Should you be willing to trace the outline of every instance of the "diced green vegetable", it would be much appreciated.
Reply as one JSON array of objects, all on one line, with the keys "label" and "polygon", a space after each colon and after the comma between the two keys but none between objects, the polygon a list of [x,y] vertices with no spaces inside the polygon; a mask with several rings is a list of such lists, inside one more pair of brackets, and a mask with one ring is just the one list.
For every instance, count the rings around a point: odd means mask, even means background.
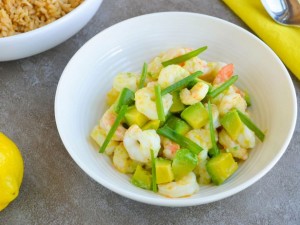
[{"label": "diced green vegetable", "polygon": [[128,106],[127,105],[123,105],[120,110],[115,121],[112,126],[107,135],[101,147],[100,148],[99,152],[102,153],[104,152],[106,148],[114,134],[124,117],[125,114],[128,108]]},{"label": "diced green vegetable", "polygon": [[215,89],[211,91],[208,95],[212,98],[215,98],[216,97],[228,88],[233,84],[235,83],[238,78],[238,75],[235,75],[233,76],[228,80]]},{"label": "diced green vegetable", "polygon": [[160,121],[158,120],[152,120],[148,122],[142,127],[142,130],[147,130],[152,129],[156,130],[158,129],[160,125]]},{"label": "diced green vegetable", "polygon": [[124,117],[125,117],[125,122],[130,126],[134,124],[138,125],[140,127],[144,126],[149,120],[146,116],[138,111],[134,105],[130,107],[129,107]]},{"label": "diced green vegetable", "polygon": [[197,155],[191,152],[190,150],[186,149],[181,149],[177,151],[172,163],[172,170],[174,174],[176,180],[178,180],[189,173],[194,170],[198,163],[198,159]]},{"label": "diced green vegetable", "polygon": [[144,86],[147,74],[147,70],[148,66],[147,63],[144,63],[142,72],[139,83],[138,88],[139,89],[143,88]]},{"label": "diced green vegetable", "polygon": [[194,154],[198,154],[199,152],[203,150],[203,148],[184,136],[177,133],[173,130],[167,126],[164,126],[157,130],[157,132],[158,134],[168,138],[173,141],[179,144],[181,147],[186,148],[193,152]]},{"label": "diced green vegetable", "polygon": [[188,85],[188,83],[199,76],[203,74],[203,72],[199,71],[196,72],[171,85],[162,90],[161,93],[163,95],[167,94],[180,89],[187,85]]},{"label": "diced green vegetable", "polygon": [[188,124],[192,126],[194,129],[203,127],[208,121],[209,117],[208,118],[208,113],[207,111],[201,102],[200,102],[186,108],[181,114],[181,118],[185,120]]},{"label": "diced green vegetable", "polygon": [[133,174],[131,182],[136,186],[144,189],[151,190],[152,186],[152,179],[151,175],[147,170],[143,169],[141,165],[139,164],[136,169],[134,174]]},{"label": "diced green vegetable", "polygon": [[205,46],[200,48],[199,48],[195,50],[181,56],[171,59],[167,61],[162,62],[162,65],[165,67],[169,65],[175,64],[179,64],[188,60],[194,57],[195,57],[207,49],[207,46]]},{"label": "diced green vegetable", "polygon": [[227,132],[231,138],[235,141],[244,129],[244,125],[242,121],[239,116],[238,112],[236,110],[232,110],[224,115],[224,116],[220,121],[220,122],[223,127]]},{"label": "diced green vegetable", "polygon": [[159,120],[163,122],[165,121],[165,115],[163,103],[162,98],[160,85],[155,85],[155,94],[156,106],[158,117]]},{"label": "diced green vegetable", "polygon": [[180,95],[179,96],[180,91],[175,91],[171,93],[172,97],[173,103],[170,109],[170,112],[173,113],[178,113],[184,110],[185,109],[185,105],[181,102]]},{"label": "diced green vegetable", "polygon": [[171,165],[171,161],[163,158],[157,158],[156,161],[156,183],[159,184],[168,183],[174,180],[174,176]]},{"label": "diced green vegetable", "polygon": [[245,125],[251,130],[252,130],[259,139],[259,140],[263,142],[265,137],[265,134],[252,122],[250,118],[243,113],[241,111],[237,110],[238,113],[240,118]]},{"label": "diced green vegetable", "polygon": [[213,119],[211,105],[210,101],[208,101],[208,107],[209,121],[210,135],[212,144],[212,148],[209,151],[209,155],[214,157],[218,155],[219,153],[220,155],[220,151],[217,145],[216,140],[216,136],[214,127],[213,123]]},{"label": "diced green vegetable", "polygon": [[134,92],[129,89],[125,87],[126,88],[123,88],[121,92],[117,101],[117,104],[115,108],[115,112],[118,113],[119,113],[120,110],[123,105],[127,105],[129,106],[134,103],[134,99],[135,95]]},{"label": "diced green vegetable", "polygon": [[238,163],[234,161],[234,159],[231,153],[220,153],[220,154],[208,160],[207,164],[206,165],[207,170],[212,179],[212,180],[216,185],[220,185],[221,184],[233,174],[238,168]]},{"label": "diced green vegetable", "polygon": [[187,132],[191,130],[191,128],[184,120],[177,118],[179,117],[172,116],[167,120],[166,125],[172,129],[177,133],[181,135],[185,135]]},{"label": "diced green vegetable", "polygon": [[156,160],[154,156],[154,152],[152,148],[151,150],[151,155],[152,171],[152,188],[153,192],[157,192],[157,184],[156,180],[157,182],[156,169]]}]

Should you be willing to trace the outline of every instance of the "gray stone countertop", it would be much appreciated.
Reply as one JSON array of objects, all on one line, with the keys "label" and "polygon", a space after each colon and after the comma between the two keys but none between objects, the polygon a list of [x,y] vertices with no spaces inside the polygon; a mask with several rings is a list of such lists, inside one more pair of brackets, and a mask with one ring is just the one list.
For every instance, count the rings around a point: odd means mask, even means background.
[{"label": "gray stone countertop", "polygon": [[[280,160],[270,172],[256,183],[245,190],[233,196],[214,203],[192,207],[180,208],[172,208],[152,206],[129,200],[114,193],[97,183],[82,171],[70,157],[62,143],[56,127],[54,113],[54,98],[58,81],[65,66],[76,51],[87,41],[100,31],[123,20],[144,14],[163,11],[185,11],[206,14],[224,19],[250,30],[240,19],[219,0],[104,0],[100,9],[92,20],[75,36],[53,49],[32,57],[16,61],[0,63],[0,130],[12,138],[20,148],[25,161],[25,173],[19,197],[0,214],[0,225],[51,224],[162,224],[221,224],[225,225],[240,224],[270,224],[274,225],[293,224],[300,224],[300,159],[299,155],[300,145],[300,126],[298,117],[296,129],[288,149]],[[300,81],[291,75],[298,96],[300,92]],[[300,103],[298,98],[298,108]]]}]

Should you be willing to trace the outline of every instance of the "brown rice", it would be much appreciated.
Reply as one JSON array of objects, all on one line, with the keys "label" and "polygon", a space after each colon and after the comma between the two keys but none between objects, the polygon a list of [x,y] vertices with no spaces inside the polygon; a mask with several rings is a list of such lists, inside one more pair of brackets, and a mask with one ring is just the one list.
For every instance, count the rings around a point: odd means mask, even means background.
[{"label": "brown rice", "polygon": [[78,6],[83,0],[0,0],[0,38],[26,32],[41,27],[54,21],[68,13]]}]

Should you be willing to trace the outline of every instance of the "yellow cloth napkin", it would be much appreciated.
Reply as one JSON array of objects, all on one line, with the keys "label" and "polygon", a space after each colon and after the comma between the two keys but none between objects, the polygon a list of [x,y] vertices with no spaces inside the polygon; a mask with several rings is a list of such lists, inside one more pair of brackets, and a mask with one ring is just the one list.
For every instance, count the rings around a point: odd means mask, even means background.
[{"label": "yellow cloth napkin", "polygon": [[260,0],[223,0],[255,33],[272,49],[278,55],[287,67],[300,79],[300,28],[296,27],[289,27],[277,24],[267,13],[264,8]]}]

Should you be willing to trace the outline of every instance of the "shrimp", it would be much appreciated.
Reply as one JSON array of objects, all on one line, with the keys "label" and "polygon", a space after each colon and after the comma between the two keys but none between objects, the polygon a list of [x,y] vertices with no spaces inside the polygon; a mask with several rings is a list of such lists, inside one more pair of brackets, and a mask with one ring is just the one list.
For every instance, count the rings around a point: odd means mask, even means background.
[{"label": "shrimp", "polygon": [[201,79],[202,79],[208,82],[212,83],[218,73],[221,69],[223,67],[227,65],[226,63],[220,62],[210,62],[206,63],[205,71],[201,71],[205,73],[202,76],[201,74]]},{"label": "shrimp", "polygon": [[160,139],[159,135],[154,131],[156,130],[146,130],[142,131],[137,125],[132,125],[126,132],[124,136],[124,140],[123,140],[125,148],[126,149],[128,153],[130,158],[139,162],[143,163],[147,163],[151,162],[151,157],[150,150],[152,149],[154,152],[154,157],[156,157],[157,156],[160,149]]},{"label": "shrimp", "polygon": [[210,73],[211,71],[211,67],[209,67],[209,65],[205,60],[201,60],[201,59],[197,57],[194,57],[184,62],[184,65],[182,67],[187,70],[190,74],[194,73],[198,71],[202,71],[204,73],[200,76],[205,76],[205,75]]},{"label": "shrimp", "polygon": [[[103,144],[106,137],[106,132],[98,126],[95,126],[90,135],[93,140],[100,146]],[[105,150],[105,153],[110,156],[113,154],[115,148],[118,146],[119,142],[115,141],[110,141],[108,145]]]},{"label": "shrimp", "polygon": [[255,136],[254,132],[249,129],[245,124],[244,127],[244,128],[241,134],[238,136],[237,141],[240,145],[241,147],[246,148],[253,148],[255,145]]},{"label": "shrimp", "polygon": [[183,104],[188,105],[192,105],[196,103],[201,101],[205,97],[208,92],[209,88],[209,85],[203,82],[199,82],[196,84],[189,90],[186,88],[180,91],[180,98]]},{"label": "shrimp", "polygon": [[[114,111],[114,105],[112,105],[104,114],[99,123],[100,127],[106,132],[106,135],[110,130],[116,119],[117,115]],[[122,141],[124,137],[125,131],[126,133],[126,128],[125,128],[120,124],[117,129],[115,133],[112,138],[112,140],[118,141]]]},{"label": "shrimp", "polygon": [[[156,106],[155,97],[154,86],[154,82],[149,82],[151,83],[148,83],[147,87],[140,89],[135,93],[135,99],[136,107],[139,112],[143,114],[151,120],[157,120],[158,118]],[[173,102],[171,94],[167,94],[162,97],[164,112],[166,115],[167,113],[171,107]]]},{"label": "shrimp", "polygon": [[239,144],[232,140],[230,136],[229,136],[225,130],[222,130],[219,134],[219,143],[225,148],[226,152],[230,152],[232,154],[234,158],[243,159],[241,160],[246,160],[248,157],[248,152],[246,148],[242,148]]},{"label": "shrimp", "polygon": [[159,74],[163,67],[162,64],[161,58],[160,57],[156,57],[149,63],[148,68],[148,72],[152,78],[158,78]]},{"label": "shrimp", "polygon": [[173,198],[184,197],[190,196],[199,190],[199,186],[197,182],[195,174],[191,172],[179,180],[177,181],[164,184],[159,184],[158,187],[158,193],[159,193],[167,197]]},{"label": "shrimp", "polygon": [[162,140],[162,144],[164,149],[163,150],[163,156],[169,159],[173,159],[174,158],[177,151],[178,150],[180,149],[180,145],[174,142],[167,138],[164,138],[163,136]]},{"label": "shrimp", "polygon": [[189,72],[182,68],[181,66],[177,65],[169,65],[161,70],[161,71],[158,78],[158,82],[162,89],[166,88],[167,87],[188,76],[189,76]]},{"label": "shrimp", "polygon": [[[212,114],[213,121],[213,125],[215,129],[219,127],[220,127],[219,114],[218,108],[215,104],[211,104]],[[204,128],[208,130],[209,130],[209,121],[205,126]],[[208,110],[208,106],[209,105],[205,104],[206,109]]]},{"label": "shrimp", "polygon": [[136,91],[137,89],[137,83],[138,77],[136,74],[132,73],[120,73],[114,78],[113,83],[113,87],[116,91],[121,92],[123,88],[127,87],[128,88],[133,91]]},{"label": "shrimp", "polygon": [[[213,104],[218,105],[220,105],[220,103],[224,96],[232,94],[240,94],[236,87],[233,85],[232,85],[227,89],[225,90],[216,97],[211,100]],[[213,87],[216,88],[220,85],[216,85],[216,86]],[[242,94],[241,96],[243,97]]]},{"label": "shrimp", "polygon": [[162,61],[166,61],[177,57],[185,54],[192,51],[192,48],[172,48],[174,49],[169,49],[167,52],[163,53],[160,55],[162,60]]},{"label": "shrimp", "polygon": [[211,178],[206,168],[206,166],[208,155],[208,151],[207,149],[203,149],[198,155],[198,164],[194,170],[195,174],[199,176],[199,178],[198,180],[199,184],[209,184],[211,182]]},{"label": "shrimp", "polygon": [[228,64],[224,66],[218,71],[218,72],[213,82],[214,85],[223,83],[224,82],[228,80],[233,74],[234,68],[233,64]]},{"label": "shrimp", "polygon": [[210,137],[210,131],[206,129],[192,129],[194,130],[190,130],[185,136],[200,146],[204,149],[208,150],[208,149],[212,148],[211,138]]},{"label": "shrimp", "polygon": [[159,75],[162,69],[163,69],[162,62],[169,60],[187,53],[191,51],[193,49],[187,48],[177,48],[175,49],[171,49],[164,53],[163,53],[156,57],[149,63],[148,68],[148,72],[152,78],[158,78]]},{"label": "shrimp", "polygon": [[221,115],[223,115],[230,111],[231,109],[236,108],[240,110],[241,112],[245,112],[246,108],[247,108],[247,104],[245,100],[240,94],[236,93],[232,93],[232,94],[225,95],[220,101],[219,107],[219,111]]},{"label": "shrimp", "polygon": [[129,156],[125,148],[124,147],[123,143],[121,143],[115,148],[114,152],[113,159],[112,157],[113,164],[116,168],[116,169],[122,173],[132,173],[135,171],[136,167],[138,164],[137,162],[132,160]]}]

